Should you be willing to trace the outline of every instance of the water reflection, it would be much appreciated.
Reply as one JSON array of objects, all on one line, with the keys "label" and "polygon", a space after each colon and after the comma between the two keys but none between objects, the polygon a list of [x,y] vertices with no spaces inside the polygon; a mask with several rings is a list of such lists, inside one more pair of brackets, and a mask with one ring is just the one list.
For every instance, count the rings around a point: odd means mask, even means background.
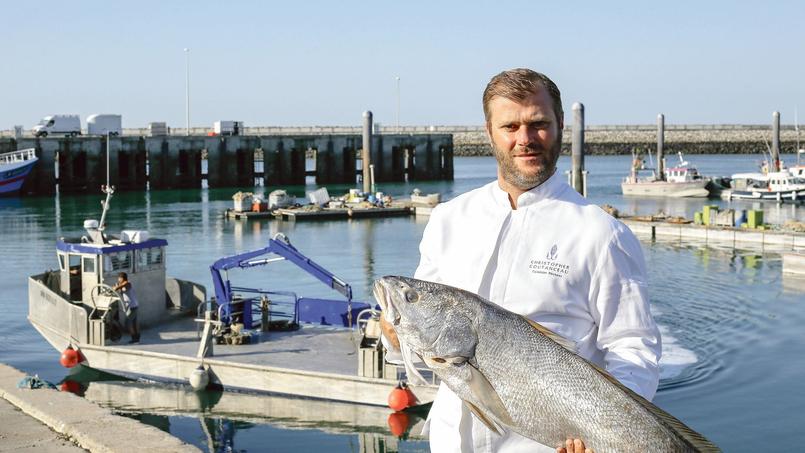
[{"label": "water reflection", "polygon": [[[132,417],[189,441],[204,439],[202,447],[211,452],[226,451],[239,451],[238,436],[248,436],[251,440],[240,442],[250,450],[256,450],[253,436],[279,430],[311,436],[310,430],[318,432],[317,442],[327,443],[322,436],[334,442],[356,442],[359,452],[397,451],[403,444],[414,449],[425,445],[419,434],[428,408],[396,415],[388,408],[272,395],[213,391],[196,392],[187,386],[125,381],[111,375],[84,367],[78,367],[62,383],[62,389],[82,395],[87,399],[123,415]],[[292,443],[272,442],[271,446],[290,449]]]}]

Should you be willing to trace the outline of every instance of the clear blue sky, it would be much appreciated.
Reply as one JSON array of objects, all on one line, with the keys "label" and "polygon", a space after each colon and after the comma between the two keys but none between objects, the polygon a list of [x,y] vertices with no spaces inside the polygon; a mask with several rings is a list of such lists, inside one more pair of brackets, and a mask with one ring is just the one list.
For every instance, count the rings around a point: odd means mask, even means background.
[{"label": "clear blue sky", "polygon": [[219,1],[24,1],[2,3],[0,94],[0,130],[19,124],[30,127],[46,113],[78,113],[84,119],[91,113],[122,113],[125,127],[142,127],[150,121],[166,121],[171,127],[185,126],[185,46],[191,49],[191,117],[193,126],[209,126],[218,119],[244,120],[247,125],[358,125],[363,110],[372,109],[377,121],[391,126],[395,121],[395,75],[401,78],[401,124],[482,124],[481,93],[490,77],[503,69],[522,66],[542,71],[555,80],[562,91],[566,112],[575,100],[585,103],[588,124],[653,124],[657,113],[665,112],[668,123],[770,123],[772,110],[781,110],[783,123],[791,124],[797,106],[805,119],[805,1],[544,2],[374,1],[223,2]]}]

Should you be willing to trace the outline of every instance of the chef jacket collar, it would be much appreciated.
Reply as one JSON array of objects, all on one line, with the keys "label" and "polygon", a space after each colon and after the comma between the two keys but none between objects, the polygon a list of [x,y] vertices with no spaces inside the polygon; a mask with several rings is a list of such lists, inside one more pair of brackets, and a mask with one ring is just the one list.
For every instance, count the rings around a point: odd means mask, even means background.
[{"label": "chef jacket collar", "polygon": [[[555,170],[553,175],[541,184],[520,195],[517,200],[517,205],[518,209],[522,209],[539,202],[544,199],[555,198],[563,188],[562,179],[558,171]],[[508,193],[502,190],[497,182],[492,184],[493,196],[496,202],[499,206],[511,209]]]}]

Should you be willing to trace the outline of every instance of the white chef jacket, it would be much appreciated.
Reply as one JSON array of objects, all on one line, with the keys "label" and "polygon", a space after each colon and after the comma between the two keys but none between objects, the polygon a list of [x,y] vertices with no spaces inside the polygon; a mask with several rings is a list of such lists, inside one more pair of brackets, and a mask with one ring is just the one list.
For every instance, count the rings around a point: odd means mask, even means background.
[{"label": "white chef jacket", "polygon": [[[433,210],[420,245],[421,260],[415,274],[416,278],[454,286],[476,293],[509,310],[532,319],[575,343],[579,355],[601,366],[626,386],[650,400],[655,394],[659,379],[658,364],[661,353],[660,333],[650,313],[646,289],[646,269],[640,244],[627,227],[581,196],[556,173],[544,183],[518,197],[516,210],[512,209],[507,195],[495,181],[438,206]],[[432,452],[497,451],[501,452],[554,451],[556,446],[545,446],[512,432],[499,436],[473,417],[455,394],[442,383],[432,407],[423,434],[429,434]]]}]

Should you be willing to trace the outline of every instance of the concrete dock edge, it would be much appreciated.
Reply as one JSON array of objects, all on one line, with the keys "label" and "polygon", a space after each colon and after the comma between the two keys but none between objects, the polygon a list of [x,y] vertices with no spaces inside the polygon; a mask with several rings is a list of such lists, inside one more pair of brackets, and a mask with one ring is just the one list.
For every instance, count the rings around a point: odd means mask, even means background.
[{"label": "concrete dock edge", "polygon": [[0,364],[0,396],[18,408],[23,412],[40,421],[55,431],[69,437],[82,447],[93,452],[122,452],[139,451],[143,449],[156,452],[201,452],[197,447],[187,444],[165,432],[132,419],[116,415],[109,410],[70,393],[49,389],[18,389],[17,385],[27,374],[5,364]]}]

